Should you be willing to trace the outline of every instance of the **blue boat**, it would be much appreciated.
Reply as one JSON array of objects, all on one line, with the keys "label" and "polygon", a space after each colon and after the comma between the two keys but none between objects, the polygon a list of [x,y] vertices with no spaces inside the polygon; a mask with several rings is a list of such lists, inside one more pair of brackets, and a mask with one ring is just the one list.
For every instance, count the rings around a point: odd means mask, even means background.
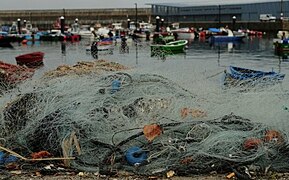
[{"label": "blue boat", "polygon": [[229,85],[227,84],[234,85],[242,85],[247,84],[254,85],[258,83],[274,83],[279,82],[283,80],[285,76],[285,74],[283,74],[277,73],[273,71],[268,71],[270,72],[256,70],[248,69],[240,67],[232,66],[229,67],[230,72],[225,71],[224,84],[225,85]]},{"label": "blue boat", "polygon": [[209,41],[211,43],[228,42],[241,42],[242,40],[245,36],[244,34],[239,34],[233,33],[230,29],[224,28],[216,29],[218,28],[209,28],[208,30],[211,32],[212,36],[210,36]]},{"label": "blue boat", "polygon": [[235,36],[219,35],[215,35],[211,36],[209,40],[211,43],[226,42],[241,42],[244,37],[245,36]]},{"label": "blue boat", "polygon": [[283,80],[285,76],[285,74],[280,74],[273,71],[269,71],[269,72],[255,70],[238,67],[232,66],[230,66],[230,70],[232,75],[235,79],[245,80],[246,79],[259,78],[263,78],[267,77],[267,78],[279,80]]}]

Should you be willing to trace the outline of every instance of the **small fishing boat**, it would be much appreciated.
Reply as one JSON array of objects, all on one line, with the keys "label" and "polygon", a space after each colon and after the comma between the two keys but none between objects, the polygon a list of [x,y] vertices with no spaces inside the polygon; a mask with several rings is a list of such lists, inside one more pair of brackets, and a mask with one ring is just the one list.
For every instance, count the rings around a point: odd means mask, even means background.
[{"label": "small fishing boat", "polygon": [[212,43],[225,42],[238,42],[242,41],[242,39],[246,36],[234,36],[218,35],[214,35],[212,36],[211,36],[209,41]]},{"label": "small fishing boat", "polygon": [[42,65],[43,65],[43,63],[44,53],[42,52],[33,52],[31,53],[20,55],[16,57],[15,58],[18,65],[26,65],[28,67],[36,67]]},{"label": "small fishing boat", "polygon": [[106,45],[112,45],[113,43],[113,39],[111,38],[105,38],[100,40],[97,42],[98,47],[99,46]]},{"label": "small fishing boat", "polygon": [[155,33],[153,37],[153,43],[156,44],[165,44],[176,40],[175,37],[176,36],[171,35],[167,33],[168,34],[160,33]]},{"label": "small fishing boat", "polygon": [[275,39],[274,41],[273,39],[275,54],[280,56],[284,54],[288,54],[289,52],[289,39],[285,39],[283,40],[279,39]]},{"label": "small fishing boat", "polygon": [[13,47],[10,42],[10,40],[6,37],[8,36],[4,36],[0,35],[0,47],[4,47],[13,48]]},{"label": "small fishing boat", "polygon": [[243,68],[240,67],[230,66],[230,68],[232,76],[236,79],[240,79],[242,80],[252,78],[262,78],[267,77],[272,79],[283,80],[285,76],[285,74],[280,74],[273,71],[268,72],[255,70]]},{"label": "small fishing boat", "polygon": [[107,40],[95,41],[91,44],[90,49],[92,51],[105,51],[113,49],[113,41],[110,39],[105,39]]},{"label": "small fishing boat", "polygon": [[176,33],[177,34],[177,38],[180,39],[194,39],[196,36],[196,30],[195,32],[194,28],[178,28],[180,29],[172,30],[171,31],[172,33]]},{"label": "small fishing boat", "polygon": [[268,71],[270,72],[256,70],[248,69],[240,67],[232,66],[229,67],[230,72],[225,71],[225,75],[224,82],[225,85],[229,84],[234,85],[243,85],[247,83],[253,85],[256,83],[261,83],[278,82],[283,80],[285,76],[285,74],[283,74],[277,73],[273,71]]},{"label": "small fishing boat", "polygon": [[188,40],[176,40],[178,41],[174,41],[164,44],[152,44],[150,45],[151,49],[151,56],[154,56],[161,52],[167,54],[172,54],[183,53],[185,50],[186,45],[188,44]]},{"label": "small fishing boat", "polygon": [[214,28],[209,28],[209,32],[210,31],[212,35],[210,36],[209,41],[211,43],[228,42],[241,42],[245,36],[245,34],[235,34],[229,29],[222,28],[218,29]]},{"label": "small fishing boat", "polygon": [[97,57],[99,53],[106,54],[113,54],[114,46],[111,44],[100,44],[100,42],[105,42],[103,41],[94,41],[90,47],[90,48],[87,47],[86,51],[90,51],[90,52],[93,57]]}]

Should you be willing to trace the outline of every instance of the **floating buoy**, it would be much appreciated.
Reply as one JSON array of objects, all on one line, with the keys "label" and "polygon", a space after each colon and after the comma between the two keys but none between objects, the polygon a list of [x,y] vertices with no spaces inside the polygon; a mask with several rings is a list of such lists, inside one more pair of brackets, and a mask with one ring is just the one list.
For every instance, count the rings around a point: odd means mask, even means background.
[{"label": "floating buoy", "polygon": [[205,37],[206,35],[206,33],[202,31],[202,32],[199,33],[199,37]]},{"label": "floating buoy", "polygon": [[127,161],[130,165],[134,165],[141,164],[146,161],[147,157],[147,153],[140,148],[140,147],[135,146],[130,148],[126,151],[125,156],[125,157]]},{"label": "floating buoy", "polygon": [[23,39],[21,43],[23,44],[27,44],[28,40],[26,39],[24,39],[24,41]]}]

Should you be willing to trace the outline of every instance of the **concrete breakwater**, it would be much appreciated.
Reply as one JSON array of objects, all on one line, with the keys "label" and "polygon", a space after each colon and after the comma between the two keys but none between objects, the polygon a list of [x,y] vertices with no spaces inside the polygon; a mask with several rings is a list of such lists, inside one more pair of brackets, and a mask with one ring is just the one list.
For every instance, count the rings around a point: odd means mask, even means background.
[{"label": "concrete breakwater", "polygon": [[119,9],[69,9],[35,10],[4,10],[0,11],[0,25],[11,25],[13,21],[17,22],[17,19],[21,19],[22,24],[24,20],[29,21],[36,27],[40,29],[51,29],[53,24],[59,17],[64,16],[65,18],[65,23],[68,25],[74,23],[75,19],[78,18],[80,24],[93,25],[99,23],[103,25],[107,25],[112,23],[121,22],[125,25],[128,19],[135,22],[135,20],[148,22],[151,18],[151,8],[138,8],[137,11],[133,8],[125,8]]}]

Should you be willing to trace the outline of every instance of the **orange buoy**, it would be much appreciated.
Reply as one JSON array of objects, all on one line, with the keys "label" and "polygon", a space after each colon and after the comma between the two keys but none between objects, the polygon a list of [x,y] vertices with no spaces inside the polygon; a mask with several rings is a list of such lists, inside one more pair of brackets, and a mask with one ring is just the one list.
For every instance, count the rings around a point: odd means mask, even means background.
[{"label": "orange buoy", "polygon": [[261,139],[257,138],[249,138],[245,140],[243,144],[244,149],[247,150],[255,149],[257,148],[263,143]]},{"label": "orange buoy", "polygon": [[24,39],[24,41],[23,39],[21,43],[23,44],[27,44],[28,40],[26,39]]},{"label": "orange buoy", "polygon": [[270,143],[275,143],[279,145],[283,143],[284,141],[284,139],[282,135],[279,131],[275,130],[267,130],[265,133],[264,141]]}]

